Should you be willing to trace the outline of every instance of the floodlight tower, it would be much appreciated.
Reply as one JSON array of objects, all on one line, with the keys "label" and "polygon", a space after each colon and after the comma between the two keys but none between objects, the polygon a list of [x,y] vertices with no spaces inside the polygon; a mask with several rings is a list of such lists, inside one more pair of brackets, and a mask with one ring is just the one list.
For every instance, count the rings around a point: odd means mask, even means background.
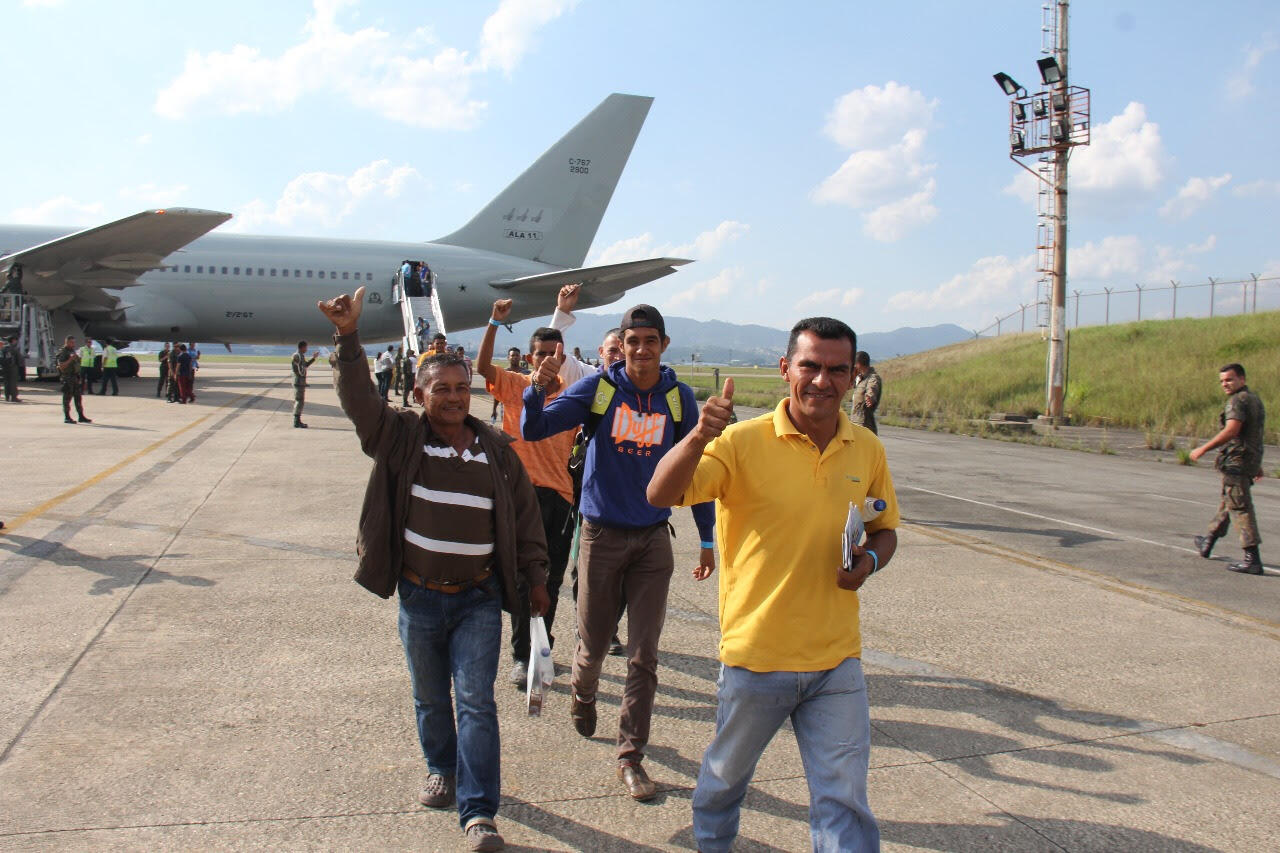
[{"label": "floodlight tower", "polygon": [[[1049,285],[1049,314],[1050,344],[1046,384],[1046,417],[1057,422],[1062,419],[1065,378],[1065,314],[1067,266],[1067,169],[1071,149],[1090,142],[1090,90],[1068,85],[1068,0],[1051,0],[1042,7],[1042,57],[1036,61],[1045,88],[1030,96],[1006,73],[995,74],[996,82],[1010,98],[1010,158],[1041,182],[1038,205],[1037,266]],[[1018,158],[1037,156],[1040,162],[1034,171]]]}]

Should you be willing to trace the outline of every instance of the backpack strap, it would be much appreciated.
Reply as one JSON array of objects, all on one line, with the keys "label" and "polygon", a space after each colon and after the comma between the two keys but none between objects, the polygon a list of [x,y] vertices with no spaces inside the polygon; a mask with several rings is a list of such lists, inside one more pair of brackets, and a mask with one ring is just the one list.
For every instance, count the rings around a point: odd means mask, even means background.
[{"label": "backpack strap", "polygon": [[596,391],[587,418],[584,429],[585,441],[590,441],[599,427],[612,401],[616,391],[616,386],[603,372],[599,378]]}]

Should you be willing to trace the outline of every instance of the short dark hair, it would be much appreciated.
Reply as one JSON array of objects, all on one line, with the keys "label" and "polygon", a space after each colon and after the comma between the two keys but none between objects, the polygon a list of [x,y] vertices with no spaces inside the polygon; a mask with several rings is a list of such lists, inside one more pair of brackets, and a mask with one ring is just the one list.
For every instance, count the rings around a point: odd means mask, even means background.
[{"label": "short dark hair", "polygon": [[855,364],[865,367],[869,367],[871,362],[869,355],[866,351],[858,351],[855,355]]},{"label": "short dark hair", "polygon": [[620,327],[614,327],[607,331],[602,338],[602,342],[611,337],[615,337],[622,341],[622,332]]},{"label": "short dark hair", "polygon": [[509,356],[513,351],[519,355],[523,355],[519,347],[514,345],[508,348],[507,353]]},{"label": "short dark hair", "polygon": [[529,347],[529,351],[532,353],[538,342],[549,341],[564,343],[561,331],[550,327],[538,327],[531,335]]},{"label": "short dark hair", "polygon": [[298,341],[298,349],[302,349],[302,348],[307,346],[307,341],[303,340]]},{"label": "short dark hair", "polygon": [[422,359],[415,373],[415,384],[419,387],[425,387],[431,373],[450,367],[459,367],[465,370],[466,366],[462,358],[453,353],[446,352],[441,354],[432,355]]},{"label": "short dark hair", "polygon": [[857,344],[856,333],[845,323],[836,319],[827,317],[812,317],[803,319],[794,325],[791,331],[787,347],[786,356],[789,360],[794,354],[800,334],[804,332],[809,332],[821,339],[828,340],[844,338],[850,342],[851,354],[857,353]]},{"label": "short dark hair", "polygon": [[1245,368],[1240,363],[1230,363],[1220,368],[1218,373],[1229,372],[1233,372],[1241,378],[1246,378]]},{"label": "short dark hair", "polygon": [[438,332],[432,338],[433,341],[444,340],[448,340],[445,334]]}]

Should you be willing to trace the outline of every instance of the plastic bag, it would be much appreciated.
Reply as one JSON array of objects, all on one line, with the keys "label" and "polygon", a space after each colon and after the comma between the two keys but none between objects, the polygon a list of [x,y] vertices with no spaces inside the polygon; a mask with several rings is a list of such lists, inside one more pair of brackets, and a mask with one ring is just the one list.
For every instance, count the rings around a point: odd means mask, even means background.
[{"label": "plastic bag", "polygon": [[527,707],[529,716],[540,716],[546,687],[553,684],[555,673],[549,640],[544,621],[541,616],[535,616],[530,618],[530,659],[527,682]]}]

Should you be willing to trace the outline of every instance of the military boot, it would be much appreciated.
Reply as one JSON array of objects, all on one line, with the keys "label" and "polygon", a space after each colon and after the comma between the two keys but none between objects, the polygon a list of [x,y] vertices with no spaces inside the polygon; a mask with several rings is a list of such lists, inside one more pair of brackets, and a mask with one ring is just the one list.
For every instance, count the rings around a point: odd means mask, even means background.
[{"label": "military boot", "polygon": [[1211,535],[1209,536],[1194,536],[1194,543],[1201,557],[1206,559],[1210,558],[1212,550],[1219,537]]},{"label": "military boot", "polygon": [[1228,569],[1235,572],[1257,575],[1263,575],[1263,566],[1257,545],[1244,549],[1245,557],[1242,562],[1229,565]]}]

